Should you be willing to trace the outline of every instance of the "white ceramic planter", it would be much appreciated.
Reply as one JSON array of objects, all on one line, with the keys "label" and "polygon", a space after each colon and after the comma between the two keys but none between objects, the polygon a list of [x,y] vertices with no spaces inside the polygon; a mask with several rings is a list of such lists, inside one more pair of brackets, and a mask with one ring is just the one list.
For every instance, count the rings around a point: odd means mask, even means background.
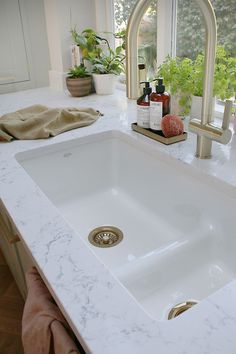
[{"label": "white ceramic planter", "polygon": [[[197,119],[201,120],[202,101],[202,97],[198,96],[192,96],[192,101],[191,105],[190,118],[193,119]],[[212,102],[212,112],[214,112],[215,104],[215,97],[213,97]]]},{"label": "white ceramic planter", "polygon": [[109,95],[114,93],[115,85],[117,76],[113,74],[92,74],[94,82],[95,90],[98,95]]}]

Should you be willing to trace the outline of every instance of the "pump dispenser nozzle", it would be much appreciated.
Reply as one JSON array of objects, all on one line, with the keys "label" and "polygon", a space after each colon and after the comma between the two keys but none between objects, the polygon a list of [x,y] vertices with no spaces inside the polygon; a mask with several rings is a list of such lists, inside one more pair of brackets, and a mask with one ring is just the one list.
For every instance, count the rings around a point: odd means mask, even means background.
[{"label": "pump dispenser nozzle", "polygon": [[157,81],[158,83],[156,86],[156,93],[164,93],[165,91],[165,85],[163,85],[163,78],[159,78],[152,81]]},{"label": "pump dispenser nozzle", "polygon": [[150,95],[152,91],[152,88],[150,86],[150,82],[146,81],[142,81],[142,82],[139,83],[141,84],[145,84],[145,87],[143,89],[143,94]]}]

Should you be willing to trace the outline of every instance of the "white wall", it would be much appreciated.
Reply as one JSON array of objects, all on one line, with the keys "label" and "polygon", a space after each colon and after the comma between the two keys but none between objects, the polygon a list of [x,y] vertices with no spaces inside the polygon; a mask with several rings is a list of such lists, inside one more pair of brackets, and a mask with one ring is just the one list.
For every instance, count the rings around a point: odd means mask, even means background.
[{"label": "white wall", "polygon": [[[26,68],[24,78],[18,83],[8,83],[3,87],[0,81],[0,92],[11,92],[17,90],[50,85],[52,87],[62,90],[65,86],[65,76],[71,64],[71,58],[70,47],[72,43],[70,29],[76,26],[77,29],[80,33],[83,29],[91,27],[99,31],[110,30],[109,23],[111,16],[108,18],[112,2],[109,0],[14,0],[20,7],[18,16],[21,17],[24,34],[22,49],[25,61],[20,67],[19,74],[23,75],[23,64]],[[0,10],[3,16],[6,16],[1,1],[0,4]],[[10,22],[12,17],[10,12],[8,21],[9,27],[15,25]],[[6,43],[9,37],[7,31],[3,36]],[[15,45],[14,48],[19,53],[18,49]],[[0,62],[0,75],[1,73],[1,60]],[[13,58],[12,53],[9,57]],[[8,0],[4,1],[8,4]]]},{"label": "white wall", "polygon": [[24,0],[26,12],[27,15],[25,19],[27,23],[29,30],[28,34],[32,66],[32,70],[36,87],[48,86],[49,83],[48,72],[50,65],[49,51],[45,19],[44,4],[43,0]]},{"label": "white wall", "polygon": [[70,47],[72,43],[70,32],[70,29],[75,26],[80,33],[84,29],[90,27],[96,29],[95,2],[100,0],[44,0],[47,28],[49,46],[51,66],[49,74],[50,80],[50,86],[57,89],[63,89],[65,86],[65,75],[71,65],[71,58]]},{"label": "white wall", "polygon": [[68,70],[71,65],[71,59],[69,54],[69,48],[72,43],[70,29],[76,26],[79,33],[86,28],[92,28],[96,29],[95,14],[95,9],[94,0],[69,0],[65,1],[59,1],[59,6],[60,18],[59,16],[61,34],[63,62],[64,70]]}]

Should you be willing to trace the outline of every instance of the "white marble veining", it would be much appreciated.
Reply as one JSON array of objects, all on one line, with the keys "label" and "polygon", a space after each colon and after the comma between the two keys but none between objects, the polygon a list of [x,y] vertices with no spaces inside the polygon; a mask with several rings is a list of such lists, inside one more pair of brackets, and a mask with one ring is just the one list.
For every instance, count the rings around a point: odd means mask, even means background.
[{"label": "white marble veining", "polygon": [[110,273],[108,269],[97,259],[84,242],[66,222],[56,209],[14,158],[15,153],[22,151],[108,130],[117,129],[133,135],[135,139],[149,141],[153,148],[191,165],[205,173],[212,175],[228,183],[228,189],[234,193],[236,189],[236,136],[234,135],[230,144],[223,146],[213,142],[213,158],[209,160],[199,160],[194,157],[196,137],[190,134],[186,142],[167,146],[154,142],[131,131],[130,123],[136,120],[136,109],[135,102],[126,100],[124,92],[117,91],[115,95],[105,97],[93,95],[83,98],[71,98],[67,93],[58,92],[46,88],[0,95],[0,115],[37,103],[52,106],[90,106],[100,110],[104,115],[93,125],[68,132],[47,140],[23,141],[15,141],[8,143],[0,143],[0,196],[21,234],[22,240],[34,259],[43,277],[87,352],[98,354],[137,354],[141,353],[182,354],[235,354],[236,342],[235,334],[236,328],[236,284],[235,280],[204,300],[200,304],[177,319],[170,321],[155,321],[150,318],[128,292]]}]

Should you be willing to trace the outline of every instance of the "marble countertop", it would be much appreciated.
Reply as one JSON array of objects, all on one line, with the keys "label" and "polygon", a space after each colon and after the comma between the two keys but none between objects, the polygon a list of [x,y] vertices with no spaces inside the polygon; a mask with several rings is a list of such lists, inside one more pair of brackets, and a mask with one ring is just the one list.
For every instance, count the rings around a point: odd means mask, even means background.
[{"label": "marble countertop", "polygon": [[[18,152],[52,144],[112,129],[117,129],[136,136],[130,129],[130,123],[136,121],[136,106],[134,101],[126,100],[124,92],[118,91],[113,95],[104,97],[93,95],[83,98],[72,98],[65,92],[57,92],[47,88],[38,89],[0,95],[0,115],[34,104],[43,104],[51,107],[80,106],[91,106],[105,114],[93,125],[68,132],[46,140],[24,141],[16,141],[0,144],[0,196],[20,232],[24,244],[32,256],[46,283],[79,339],[88,353],[103,354],[137,354],[141,353],[182,354],[235,354],[236,342],[236,284],[235,280],[207,298],[183,316],[171,321],[156,321],[150,318],[128,292],[112,275],[109,271],[94,255],[76,233],[61,216],[58,211],[16,161],[14,155]],[[151,141],[153,148],[191,165],[204,173],[215,176],[228,183],[234,192],[236,188],[236,135],[233,136],[231,143],[225,146],[213,142],[213,158],[209,160],[200,160],[195,158],[196,136],[190,134],[186,142],[167,146]],[[149,141],[144,136],[137,137]]]}]

